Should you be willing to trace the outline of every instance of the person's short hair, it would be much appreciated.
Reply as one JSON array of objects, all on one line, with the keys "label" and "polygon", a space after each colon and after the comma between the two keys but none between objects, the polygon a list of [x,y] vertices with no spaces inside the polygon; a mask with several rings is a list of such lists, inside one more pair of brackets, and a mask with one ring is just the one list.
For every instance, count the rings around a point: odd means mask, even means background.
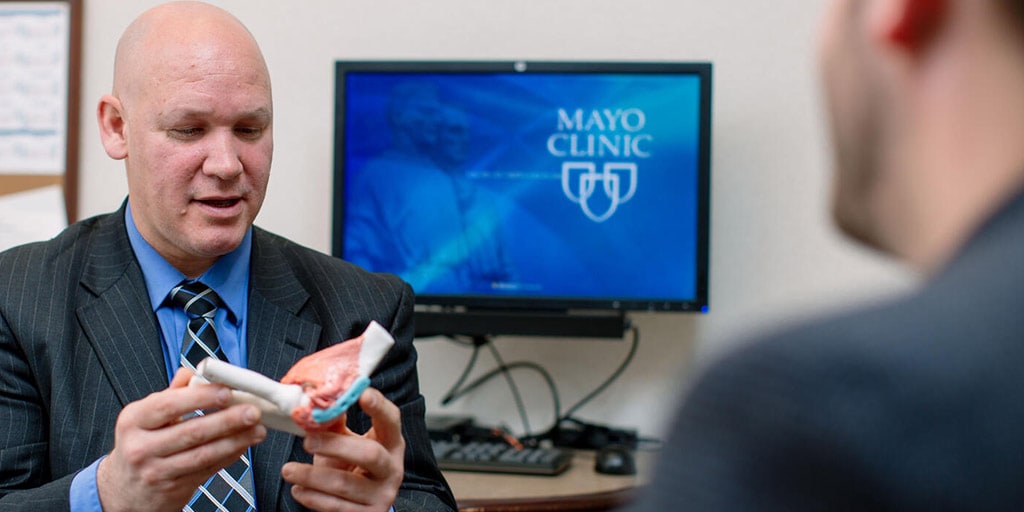
[{"label": "person's short hair", "polygon": [[1020,0],[997,0],[997,4],[1010,16],[1019,33],[1024,37],[1024,1]]}]

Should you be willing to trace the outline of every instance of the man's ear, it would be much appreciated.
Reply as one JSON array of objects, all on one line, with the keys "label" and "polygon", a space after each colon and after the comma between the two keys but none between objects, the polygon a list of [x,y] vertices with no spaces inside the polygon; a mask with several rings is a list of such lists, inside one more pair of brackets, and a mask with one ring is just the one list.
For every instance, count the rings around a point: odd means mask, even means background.
[{"label": "man's ear", "polygon": [[950,6],[948,0],[889,0],[884,2],[886,6],[876,19],[877,34],[887,42],[908,51],[918,52],[924,49],[932,42],[948,19]]},{"label": "man's ear", "polygon": [[128,149],[125,118],[122,104],[119,99],[108,94],[101,97],[97,109],[97,119],[102,143],[108,156],[116,160],[120,160],[126,158],[128,154]]}]

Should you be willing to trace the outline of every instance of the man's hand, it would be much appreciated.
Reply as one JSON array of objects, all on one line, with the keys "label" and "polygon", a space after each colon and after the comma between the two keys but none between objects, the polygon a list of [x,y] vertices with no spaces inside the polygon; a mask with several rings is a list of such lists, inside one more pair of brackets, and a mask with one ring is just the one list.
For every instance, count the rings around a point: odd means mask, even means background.
[{"label": "man's hand", "polygon": [[388,400],[376,389],[369,388],[360,396],[359,405],[372,420],[372,428],[364,435],[360,436],[349,431],[345,434],[329,433],[310,433],[305,439],[304,448],[314,455],[313,465],[289,462],[282,469],[283,480],[293,484],[292,495],[302,505],[322,512],[347,510],[386,511],[392,506],[404,476],[404,462],[405,442],[401,432],[400,412],[397,406]]},{"label": "man's hand", "polygon": [[[258,408],[248,405],[229,406],[230,393],[227,387],[220,385],[186,386],[193,374],[190,370],[179,369],[168,389],[150,395],[125,407],[117,418],[114,448],[97,468],[97,483],[101,504],[105,511],[140,510],[181,510],[198,487],[219,470],[233,463],[252,445],[261,442],[266,436],[266,428],[260,424],[261,413]],[[220,410],[184,421],[180,418],[197,409]]]}]

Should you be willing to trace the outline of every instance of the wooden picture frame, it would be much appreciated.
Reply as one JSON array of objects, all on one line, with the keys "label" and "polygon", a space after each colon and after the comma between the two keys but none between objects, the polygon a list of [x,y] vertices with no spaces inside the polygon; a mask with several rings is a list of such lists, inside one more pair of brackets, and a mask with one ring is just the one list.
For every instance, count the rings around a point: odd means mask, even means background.
[{"label": "wooden picture frame", "polygon": [[0,0],[0,43],[9,49],[1,64],[5,77],[0,77],[0,196],[55,185],[62,185],[67,223],[77,221],[80,81],[83,0]]}]

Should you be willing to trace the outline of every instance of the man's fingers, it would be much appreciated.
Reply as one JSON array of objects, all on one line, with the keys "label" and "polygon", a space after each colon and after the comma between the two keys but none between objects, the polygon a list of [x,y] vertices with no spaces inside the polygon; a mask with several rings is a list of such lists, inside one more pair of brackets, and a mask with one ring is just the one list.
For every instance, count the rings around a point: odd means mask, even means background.
[{"label": "man's fingers", "polygon": [[266,428],[258,424],[262,413],[253,405],[238,405],[222,410],[211,412],[204,416],[192,418],[169,427],[163,434],[166,438],[162,451],[164,455],[168,455],[186,451],[198,446],[211,445],[216,441],[226,439],[231,442],[232,446],[245,447],[255,443],[250,441],[257,437],[257,442],[262,441],[261,435],[265,438]]},{"label": "man's fingers", "polygon": [[315,509],[327,509],[326,504],[336,502],[340,499],[350,502],[366,505],[373,503],[377,493],[379,485],[369,479],[364,475],[341,469],[331,468],[318,465],[310,465],[291,462],[282,467],[282,477],[287,481],[293,483],[293,496],[306,506]]},{"label": "man's fingers", "polygon": [[358,402],[363,411],[371,418],[373,436],[390,452],[404,452],[405,442],[401,430],[401,411],[395,404],[388,400],[377,389],[367,388],[361,395]]},{"label": "man's fingers", "polygon": [[176,372],[169,387],[173,388],[186,387],[195,373],[184,367],[179,367]]},{"label": "man's fingers", "polygon": [[[140,401],[134,402],[125,407],[122,413],[130,424],[145,430],[155,430],[176,422],[181,417],[198,409],[219,409],[227,407],[230,402],[230,391],[227,387],[220,385],[200,386],[170,388],[149,395]],[[176,374],[176,380],[181,374]]]},{"label": "man's fingers", "polygon": [[[214,470],[228,466],[235,461],[251,446],[262,442],[266,436],[266,427],[256,424],[247,431],[235,432],[228,436],[214,437],[199,444],[195,444],[166,456],[163,462],[170,468],[168,476],[172,478],[183,478],[195,473],[206,474],[210,468]],[[199,418],[185,422],[189,423],[199,420]],[[207,437],[205,432],[202,437]],[[218,418],[209,418],[215,420]]]},{"label": "man's fingers", "polygon": [[369,388],[360,396],[359,405],[372,420],[372,428],[364,435],[348,435],[333,433],[311,433],[304,439],[304,448],[310,453],[314,454],[314,466],[342,470],[360,468],[370,479],[386,481],[401,475],[405,448],[405,442],[401,432],[401,420],[399,408],[387,399],[377,389]]},{"label": "man's fingers", "polygon": [[[115,429],[114,448],[98,467],[97,480],[101,495],[113,500],[135,501],[140,496],[154,496],[153,510],[164,509],[160,504],[172,504],[178,509],[199,483],[218,469],[231,464],[250,446],[261,442],[266,436],[266,428],[258,423],[261,417],[259,409],[251,405],[229,406],[231,392],[222,385],[186,386],[191,372],[179,372],[172,381],[172,387],[149,395],[144,399],[128,404],[119,415]],[[182,416],[198,408],[212,411],[207,415],[181,421]]]},{"label": "man's fingers", "polygon": [[309,433],[304,442],[305,449],[314,455],[313,464],[289,463],[282,468],[282,475],[285,481],[293,484],[292,493],[296,500],[309,508],[326,510],[355,505],[357,510],[369,505],[392,504],[403,477],[405,441],[401,433],[401,414],[399,408],[375,389],[369,388],[360,396],[359,405],[371,419],[372,427],[365,435],[343,434],[331,432]]}]

